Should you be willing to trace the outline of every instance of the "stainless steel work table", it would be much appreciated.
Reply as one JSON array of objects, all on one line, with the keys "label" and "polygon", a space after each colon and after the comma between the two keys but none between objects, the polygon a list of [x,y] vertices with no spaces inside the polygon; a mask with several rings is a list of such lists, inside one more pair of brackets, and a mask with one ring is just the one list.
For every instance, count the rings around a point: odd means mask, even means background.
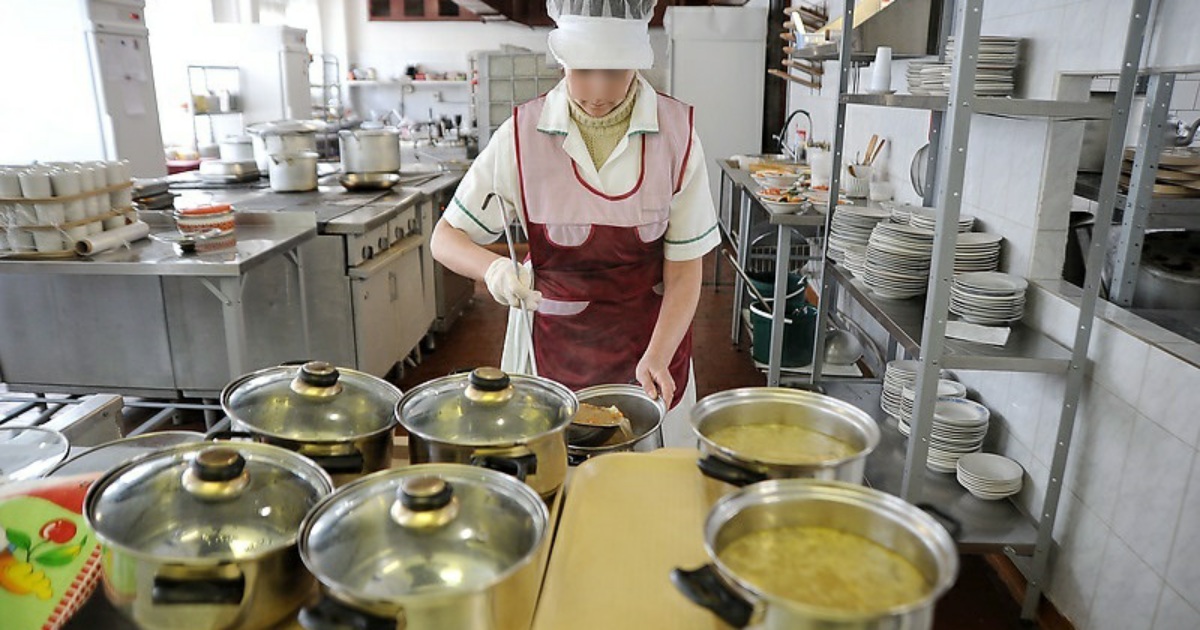
[{"label": "stainless steel work table", "polygon": [[[166,276],[194,278],[221,303],[229,365],[232,375],[245,373],[246,326],[242,302],[245,273],[276,255],[284,255],[291,261],[301,295],[299,303],[304,304],[303,264],[295,249],[316,234],[316,222],[309,213],[237,213],[236,246],[227,250],[193,255],[178,254],[171,245],[147,239],[86,259],[26,261],[0,260],[0,274],[54,274],[108,276]],[[151,233],[174,230],[168,218],[160,213],[146,212],[141,216],[151,224]],[[301,320],[307,322],[307,309],[302,309]]]}]

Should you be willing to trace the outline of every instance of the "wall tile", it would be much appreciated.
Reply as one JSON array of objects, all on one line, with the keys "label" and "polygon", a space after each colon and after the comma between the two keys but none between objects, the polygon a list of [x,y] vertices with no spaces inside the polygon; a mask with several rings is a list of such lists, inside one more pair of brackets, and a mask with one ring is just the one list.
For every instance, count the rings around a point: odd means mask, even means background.
[{"label": "wall tile", "polygon": [[1062,496],[1054,530],[1059,552],[1050,566],[1049,596],[1058,608],[1072,621],[1076,628],[1087,628],[1087,616],[1095,591],[1106,546],[1110,533],[1104,524],[1076,495],[1066,492]]},{"label": "wall tile", "polygon": [[1062,277],[1062,273],[1068,239],[1068,233],[1064,230],[1040,230],[1036,233],[1033,251],[1030,274],[1030,279],[1057,279]]},{"label": "wall tile", "polygon": [[1174,86],[1170,106],[1170,110],[1174,111],[1185,110],[1195,110],[1197,97],[1200,92],[1200,83],[1194,80],[1182,79],[1177,79]]},{"label": "wall tile", "polygon": [[1170,586],[1165,586],[1162,590],[1153,625],[1153,630],[1184,630],[1200,628],[1200,611],[1193,607]]},{"label": "wall tile", "polygon": [[[1034,456],[1047,465],[1051,464],[1055,448],[1065,389],[1066,379],[1065,375],[1046,375],[1043,388],[1041,405],[1039,411],[1039,421],[1034,442]],[[1081,422],[1077,416],[1076,423]]]},{"label": "wall tile", "polygon": [[1036,436],[1040,415],[1045,378],[1044,374],[1028,373],[1015,373],[1011,375],[1008,396],[1004,399],[994,401],[990,403],[1002,412],[1008,426],[1023,444],[1032,447],[1036,444]]},{"label": "wall tile", "polygon": [[1045,464],[1032,458],[1032,455],[1027,455],[1028,462],[1021,465],[1025,468],[1024,482],[1022,489],[1015,499],[1028,514],[1036,515],[1039,521],[1042,517],[1042,510],[1049,479],[1049,469]]},{"label": "wall tile", "polygon": [[1163,585],[1163,580],[1117,537],[1110,537],[1103,558],[1096,590],[1088,618],[1090,630],[1149,630]]},{"label": "wall tile", "polygon": [[1133,408],[1093,381],[1087,381],[1085,386],[1068,460],[1066,483],[1104,522],[1111,523],[1114,514],[1118,487],[1125,462],[1136,413]]},{"label": "wall tile", "polygon": [[1200,369],[1158,348],[1149,348],[1145,380],[1154,385],[1144,387],[1138,400],[1138,408],[1141,413],[1192,447],[1197,446],[1200,427]]},{"label": "wall tile", "polygon": [[1112,523],[1114,532],[1124,540],[1137,554],[1159,574],[1165,574],[1187,480],[1186,471],[1190,470],[1196,450],[1139,414],[1135,421],[1130,445],[1117,494],[1116,509]]},{"label": "wall tile", "polygon": [[[1200,609],[1200,544],[1196,544],[1200,537],[1200,467],[1193,462],[1184,498],[1166,575],[1168,583],[1194,607]],[[1175,474],[1183,474],[1181,470]]]},{"label": "wall tile", "polygon": [[[1027,292],[1027,299],[1033,306],[1033,315],[1036,319],[1032,320],[1032,325],[1055,341],[1067,347],[1073,347],[1075,329],[1078,319],[1078,308],[1059,296],[1041,287],[1034,287],[1034,290]],[[1027,305],[1026,320],[1030,317],[1029,306]]]},{"label": "wall tile", "polygon": [[1145,342],[1122,332],[1106,322],[1097,321],[1093,328],[1089,356],[1092,360],[1092,378],[1110,390],[1127,403],[1136,404],[1141,390],[1149,347]]}]

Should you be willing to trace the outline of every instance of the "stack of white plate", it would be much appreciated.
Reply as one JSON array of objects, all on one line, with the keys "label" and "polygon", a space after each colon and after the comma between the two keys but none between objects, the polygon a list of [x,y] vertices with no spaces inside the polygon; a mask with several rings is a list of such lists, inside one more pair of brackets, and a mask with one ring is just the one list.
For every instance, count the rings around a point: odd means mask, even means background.
[{"label": "stack of white plate", "polygon": [[866,256],[867,247],[864,245],[847,245],[842,255],[842,264],[846,270],[856,277],[861,277],[865,274]]},{"label": "stack of white plate", "polygon": [[[896,418],[905,422],[910,422],[915,404],[916,391],[915,383],[902,387],[899,414]],[[967,393],[965,385],[953,380],[943,378],[938,380],[937,393],[937,398],[965,398]]]},{"label": "stack of white plate", "polygon": [[[978,62],[975,87],[977,96],[1011,96],[1015,89],[1015,74],[1019,61],[1020,38],[997,36],[980,36],[979,42]],[[956,45],[955,38],[952,36],[948,38],[946,49],[947,60],[954,60]],[[949,89],[949,77],[946,78],[945,87]]]},{"label": "stack of white plate", "polygon": [[[930,230],[934,230],[938,215],[935,209],[922,207],[920,208],[911,208],[909,224],[914,227]],[[958,233],[969,232],[973,229],[975,221],[975,217],[967,214],[960,214],[958,222]]]},{"label": "stack of white plate", "polygon": [[880,297],[887,299],[904,299],[923,295],[927,288],[933,244],[933,232],[905,225],[889,223],[879,223],[872,232],[868,242],[863,280],[867,287]]},{"label": "stack of white plate", "polygon": [[1019,463],[1009,458],[1000,455],[988,453],[974,453],[961,456],[956,465],[956,476],[960,484],[976,497],[985,500],[999,500],[1018,493],[1023,487],[1023,469]]},{"label": "stack of white plate", "polygon": [[[921,366],[919,361],[913,360],[900,359],[891,361],[886,365],[880,404],[882,409],[892,417],[899,417],[902,398],[903,389],[915,387],[917,373]],[[939,377],[946,377],[945,371],[939,373]]]},{"label": "stack of white plate", "polygon": [[[995,97],[1010,96],[1015,92],[1015,75],[1019,60],[1020,38],[993,36],[981,36],[975,87],[975,95]],[[955,49],[953,36],[947,43],[947,60],[943,63],[933,61],[911,62],[908,67],[906,77],[910,93],[917,95],[933,95],[944,96],[948,94]]]},{"label": "stack of white plate", "polygon": [[[981,404],[962,398],[939,398],[935,406],[926,466],[935,472],[950,473],[956,472],[957,463],[962,456],[979,451],[987,432],[990,414],[989,410]],[[907,421],[901,420],[897,424],[901,433],[906,436],[910,435],[912,429]]]},{"label": "stack of white plate", "polygon": [[829,257],[836,262],[843,262],[843,252],[851,246],[866,246],[874,227],[879,223],[886,220],[891,216],[889,211],[883,209],[860,206],[840,206],[835,211],[831,222],[829,244]]},{"label": "stack of white plate", "polygon": [[890,211],[890,219],[892,223],[906,224],[910,224],[911,216],[915,210],[924,210],[933,211],[934,209],[905,203],[887,202],[881,202],[880,206]]},{"label": "stack of white plate", "polygon": [[1022,318],[1026,299],[1025,294],[1029,283],[1023,278],[999,272],[977,272],[957,275],[952,282],[949,311],[970,323],[985,325],[1002,325],[1016,322]]},{"label": "stack of white plate", "polygon": [[995,271],[998,266],[1002,239],[1001,235],[979,232],[967,232],[958,235],[955,253],[954,274]]}]

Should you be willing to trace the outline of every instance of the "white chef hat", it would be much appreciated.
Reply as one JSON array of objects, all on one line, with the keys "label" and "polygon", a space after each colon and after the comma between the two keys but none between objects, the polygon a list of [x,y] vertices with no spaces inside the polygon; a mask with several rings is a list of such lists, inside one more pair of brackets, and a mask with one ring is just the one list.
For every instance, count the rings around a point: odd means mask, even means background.
[{"label": "white chef hat", "polygon": [[549,51],[565,69],[648,69],[652,67],[654,55],[649,40],[648,24],[654,12],[656,0],[547,0],[547,11],[558,27],[549,34]]}]

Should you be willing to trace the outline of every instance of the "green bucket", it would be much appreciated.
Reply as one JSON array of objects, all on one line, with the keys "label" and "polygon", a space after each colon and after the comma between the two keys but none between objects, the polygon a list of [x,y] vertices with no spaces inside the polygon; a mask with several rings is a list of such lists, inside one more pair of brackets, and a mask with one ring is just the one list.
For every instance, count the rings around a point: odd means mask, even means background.
[{"label": "green bucket", "polygon": [[[818,312],[816,308],[806,304],[793,308],[789,302],[783,332],[781,367],[803,367],[811,364]],[[769,347],[772,318],[771,313],[756,303],[750,306],[753,340],[752,355],[755,361],[765,364],[769,362]]]},{"label": "green bucket", "polygon": [[[802,307],[807,303],[805,292],[807,285],[807,277],[794,272],[788,272],[787,277],[786,299],[789,312]],[[775,280],[774,270],[769,272],[752,272],[746,273],[751,283],[768,302],[768,308],[774,296]]]}]

